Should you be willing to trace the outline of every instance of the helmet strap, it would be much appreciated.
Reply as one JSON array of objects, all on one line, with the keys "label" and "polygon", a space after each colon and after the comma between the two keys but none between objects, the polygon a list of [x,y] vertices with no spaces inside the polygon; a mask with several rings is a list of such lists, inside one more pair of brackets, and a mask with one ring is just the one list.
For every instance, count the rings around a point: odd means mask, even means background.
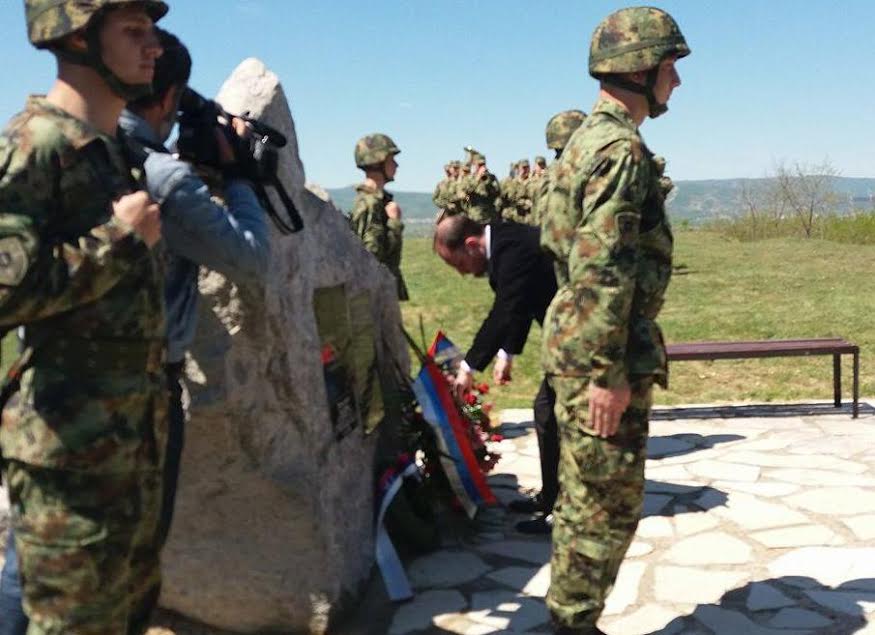
[{"label": "helmet strap", "polygon": [[619,75],[613,73],[603,75],[599,78],[605,83],[643,96],[647,99],[650,117],[655,118],[660,116],[668,111],[668,105],[657,101],[654,92],[655,85],[658,77],[659,69],[658,65],[647,71],[646,80],[644,85],[639,84]]}]

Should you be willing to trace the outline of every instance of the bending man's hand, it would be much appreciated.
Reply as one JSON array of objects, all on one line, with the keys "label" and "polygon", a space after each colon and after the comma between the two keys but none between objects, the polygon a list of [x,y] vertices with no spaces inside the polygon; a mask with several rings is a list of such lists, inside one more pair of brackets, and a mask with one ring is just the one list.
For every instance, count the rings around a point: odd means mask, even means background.
[{"label": "bending man's hand", "polygon": [[472,373],[460,368],[457,373],[453,387],[454,392],[459,399],[462,400],[466,392],[470,391],[473,385],[473,377]]},{"label": "bending man's hand", "polygon": [[493,382],[496,384],[501,385],[509,383],[512,379],[512,358],[508,357],[497,357],[493,367]]},{"label": "bending man's hand", "polygon": [[631,393],[628,383],[612,389],[598,387],[594,384],[590,384],[589,391],[589,407],[590,425],[598,436],[605,438],[612,436],[617,432],[621,418],[631,401]]}]

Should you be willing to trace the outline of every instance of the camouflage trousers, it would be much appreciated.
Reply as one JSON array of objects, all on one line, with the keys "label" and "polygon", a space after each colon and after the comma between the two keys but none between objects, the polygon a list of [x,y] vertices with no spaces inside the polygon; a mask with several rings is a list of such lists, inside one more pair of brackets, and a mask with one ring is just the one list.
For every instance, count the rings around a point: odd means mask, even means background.
[{"label": "camouflage trousers", "polygon": [[636,530],[643,504],[644,492],[644,471],[649,413],[652,401],[652,379],[648,378],[633,382],[631,404],[622,417],[617,434],[607,439],[596,436],[589,427],[588,400],[588,383],[585,379],[553,376],[549,380],[556,393],[556,412],[560,436],[559,497],[554,511],[553,544],[551,563],[551,583],[546,600],[554,625],[570,633],[589,633],[601,615],[605,600],[615,581],[618,570]]},{"label": "camouflage trousers", "polygon": [[89,473],[43,468],[10,459],[5,469],[22,584],[24,609],[30,619],[27,635],[123,635],[145,633],[149,613],[157,600],[160,589],[160,571],[158,553],[155,545],[161,501],[161,472],[156,470],[121,473]]}]

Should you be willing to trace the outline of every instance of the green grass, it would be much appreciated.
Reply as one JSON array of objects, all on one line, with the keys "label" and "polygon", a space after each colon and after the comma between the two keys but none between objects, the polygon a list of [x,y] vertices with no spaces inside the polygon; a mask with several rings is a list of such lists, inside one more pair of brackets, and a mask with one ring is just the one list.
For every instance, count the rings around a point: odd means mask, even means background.
[{"label": "green grass", "polygon": [[[741,243],[711,231],[683,231],[676,234],[675,273],[660,320],[668,342],[843,336],[861,346],[861,395],[875,395],[875,374],[868,362],[868,352],[875,347],[875,312],[871,295],[875,270],[875,246],[786,238]],[[807,358],[674,363],[670,370],[670,390],[656,390],[656,402],[666,404],[739,401],[778,402],[786,400],[830,399],[832,395],[832,359],[826,356]],[[432,253],[430,239],[406,239],[403,268],[412,299],[402,307],[406,328],[418,339],[420,315],[429,341],[439,327],[464,350],[469,346],[493,299],[486,279],[462,278]],[[534,327],[523,354],[515,361],[513,383],[492,389],[497,408],[530,406],[539,381],[540,330]],[[850,395],[850,360],[844,364],[845,394]]]}]

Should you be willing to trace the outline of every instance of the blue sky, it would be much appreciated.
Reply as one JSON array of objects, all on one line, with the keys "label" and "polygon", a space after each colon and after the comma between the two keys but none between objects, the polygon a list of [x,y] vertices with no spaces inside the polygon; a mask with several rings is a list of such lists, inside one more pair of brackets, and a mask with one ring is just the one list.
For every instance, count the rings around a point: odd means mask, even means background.
[{"label": "blue sky", "polygon": [[[280,77],[293,110],[308,179],[333,188],[359,180],[352,158],[355,139],[374,130],[389,133],[402,148],[396,190],[430,190],[441,175],[441,166],[449,159],[462,157],[462,146],[471,143],[486,154],[492,170],[501,177],[511,160],[545,153],[544,126],[551,114],[569,108],[591,109],[597,90],[586,71],[589,38],[599,19],[626,3],[598,0],[540,2],[509,0],[311,1],[283,0],[170,0],[171,11],[163,24],[188,44],[194,59],[193,88],[211,95],[244,57],[258,56]],[[641,131],[652,150],[667,157],[669,172],[676,180],[763,176],[779,161],[819,162],[827,157],[844,176],[875,176],[875,87],[873,83],[875,4],[869,1],[680,0],[656,4],[676,17],[694,53],[677,64],[683,83],[674,93],[667,116],[646,122]],[[4,24],[0,53],[6,69],[0,76],[0,120],[19,110],[29,92],[45,92],[54,76],[52,56],[28,47],[21,0],[0,0],[0,23]]]}]

